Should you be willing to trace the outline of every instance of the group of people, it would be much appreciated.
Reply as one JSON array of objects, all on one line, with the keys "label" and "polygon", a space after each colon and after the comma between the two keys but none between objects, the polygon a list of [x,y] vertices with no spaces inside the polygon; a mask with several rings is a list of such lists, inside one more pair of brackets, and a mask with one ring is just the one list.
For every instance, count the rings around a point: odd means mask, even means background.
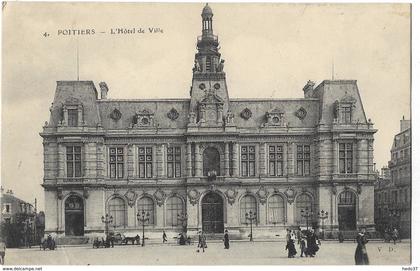
[{"label": "group of people", "polygon": [[288,250],[288,258],[294,258],[297,252],[295,245],[296,240],[298,245],[300,249],[300,257],[315,257],[316,253],[319,249],[321,242],[316,234],[313,229],[308,229],[310,230],[302,231],[299,227],[297,231],[293,230],[287,229],[286,240],[286,250]]},{"label": "group of people", "polygon": [[[199,231],[198,234],[198,243],[197,252],[201,252],[200,251],[201,248],[202,252],[205,252],[205,248],[207,248],[207,243],[206,241],[207,239],[204,233],[205,232]],[[178,235],[178,244],[183,245],[187,244],[185,243],[191,244],[191,238],[186,236],[186,232],[183,232]],[[224,241],[224,249],[229,249],[230,247],[230,243],[228,230],[226,229],[224,232],[223,243]],[[162,242],[165,243],[168,241],[167,236],[165,231],[163,231],[162,238]]]}]

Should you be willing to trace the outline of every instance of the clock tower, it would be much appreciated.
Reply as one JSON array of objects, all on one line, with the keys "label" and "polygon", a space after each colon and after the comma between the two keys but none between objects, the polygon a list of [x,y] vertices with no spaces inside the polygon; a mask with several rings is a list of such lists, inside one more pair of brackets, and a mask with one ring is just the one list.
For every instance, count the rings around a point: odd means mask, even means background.
[{"label": "clock tower", "polygon": [[201,14],[202,20],[202,35],[197,38],[197,48],[198,52],[195,54],[192,84],[190,93],[191,97],[189,126],[210,127],[219,127],[223,125],[229,108],[229,100],[225,77],[224,66],[224,61],[221,57],[218,37],[213,34],[213,14],[210,6],[206,4]]}]

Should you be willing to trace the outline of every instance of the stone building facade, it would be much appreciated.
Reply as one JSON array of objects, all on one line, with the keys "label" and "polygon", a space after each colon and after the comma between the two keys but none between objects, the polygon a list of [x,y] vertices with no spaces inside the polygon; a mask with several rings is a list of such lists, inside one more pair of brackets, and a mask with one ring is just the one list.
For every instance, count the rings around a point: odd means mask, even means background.
[{"label": "stone building facade", "polygon": [[[304,97],[297,99],[237,99],[229,97],[223,60],[220,56],[218,36],[213,34],[213,12],[207,4],[202,11],[202,35],[197,38],[197,51],[194,59],[190,97],[185,99],[163,99],[121,100],[107,98],[109,90],[105,83],[99,83],[99,92],[92,81],[58,81],[49,121],[44,125],[42,133],[44,148],[44,183],[46,207],[46,230],[64,235],[88,235],[103,231],[102,215],[109,214],[113,216],[112,226],[118,231],[137,233],[142,226],[135,216],[144,209],[150,215],[145,229],[150,236],[161,234],[162,230],[174,233],[185,227],[193,233],[201,229],[208,233],[219,233],[228,228],[233,235],[246,236],[249,232],[249,222],[245,215],[251,211],[256,214],[254,236],[273,236],[288,227],[320,222],[317,213],[323,209],[330,215],[322,222],[328,231],[353,230],[362,225],[373,228],[374,220],[373,183],[375,179],[373,168],[373,124],[366,116],[355,80],[325,80],[317,86],[311,80],[303,87]],[[301,210],[307,210],[311,217],[302,217]]]},{"label": "stone building facade", "polygon": [[375,184],[375,222],[379,231],[383,231],[387,228],[391,228],[396,227],[400,232],[401,236],[405,238],[411,236],[411,121],[404,118],[400,122],[400,132],[395,135],[391,149],[391,158],[385,171]]}]

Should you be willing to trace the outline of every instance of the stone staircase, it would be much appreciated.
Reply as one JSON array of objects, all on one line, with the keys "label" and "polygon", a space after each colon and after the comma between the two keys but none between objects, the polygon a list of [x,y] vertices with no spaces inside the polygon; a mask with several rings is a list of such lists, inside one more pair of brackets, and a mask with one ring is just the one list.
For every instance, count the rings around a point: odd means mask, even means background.
[{"label": "stone staircase", "polygon": [[85,236],[61,236],[57,238],[56,243],[58,245],[77,245],[88,244],[90,238]]}]

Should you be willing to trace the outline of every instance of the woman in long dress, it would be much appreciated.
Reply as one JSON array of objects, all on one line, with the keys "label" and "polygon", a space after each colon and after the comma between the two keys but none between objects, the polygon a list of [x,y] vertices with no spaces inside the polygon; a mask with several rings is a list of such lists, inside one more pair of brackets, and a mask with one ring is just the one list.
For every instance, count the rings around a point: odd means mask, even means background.
[{"label": "woman in long dress", "polygon": [[355,264],[358,265],[369,265],[369,261],[367,252],[366,247],[366,243],[368,243],[368,241],[366,235],[366,229],[362,229],[362,231],[358,233],[357,238],[356,236],[357,245],[355,253]]},{"label": "woman in long dress", "polygon": [[228,230],[225,230],[224,239],[223,238],[224,242],[224,249],[229,249],[230,245],[229,240]]}]

